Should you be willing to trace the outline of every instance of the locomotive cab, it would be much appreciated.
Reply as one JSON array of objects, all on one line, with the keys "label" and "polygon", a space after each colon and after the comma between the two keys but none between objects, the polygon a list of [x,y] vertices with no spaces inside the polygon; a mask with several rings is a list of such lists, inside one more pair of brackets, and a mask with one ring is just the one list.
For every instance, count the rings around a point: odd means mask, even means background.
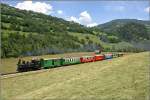
[{"label": "locomotive cab", "polygon": [[42,69],[41,68],[40,60],[36,59],[30,60],[32,61],[27,61],[19,59],[17,66],[18,66],[17,69],[18,72],[21,72],[30,71]]}]

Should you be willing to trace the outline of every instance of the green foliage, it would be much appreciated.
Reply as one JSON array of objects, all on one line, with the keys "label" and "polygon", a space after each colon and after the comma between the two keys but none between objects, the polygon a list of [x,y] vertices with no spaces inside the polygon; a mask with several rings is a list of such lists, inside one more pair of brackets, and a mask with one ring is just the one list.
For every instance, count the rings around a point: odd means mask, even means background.
[{"label": "green foliage", "polygon": [[146,27],[142,24],[130,22],[131,23],[128,23],[121,27],[117,30],[119,34],[117,35],[122,39],[128,41],[139,40],[150,39],[149,35],[148,35]]},{"label": "green foliage", "polygon": [[150,35],[149,33],[150,27],[150,23],[149,21],[145,21],[133,19],[116,19],[118,20],[114,20],[104,24],[97,26],[97,28],[98,28],[105,32],[109,35],[113,35],[118,37],[119,38],[124,40],[125,41],[129,41],[127,42],[134,41],[139,41],[146,40],[150,39]]},{"label": "green foliage", "polygon": [[37,32],[39,33],[48,32],[52,30],[56,32],[57,31],[61,32],[64,31],[62,32],[68,31],[73,32],[88,33],[92,33],[92,31],[88,28],[84,26],[73,22],[69,22],[64,20],[63,19],[50,16],[45,15],[40,13],[36,13],[31,11],[19,10],[15,8],[8,6],[4,4],[2,4],[2,18],[1,18],[3,23],[10,23],[14,25],[15,26],[10,29],[12,30],[16,30],[15,29],[14,27],[16,27],[18,25],[23,27],[24,28],[20,31],[29,32]]},{"label": "green foliage", "polygon": [[[4,37],[5,33],[2,32],[2,57],[7,57],[16,56],[16,57],[20,55],[38,55],[52,53],[59,53],[68,51],[68,48],[72,49],[76,49],[80,47],[80,45],[76,44],[75,45],[74,37],[67,34],[68,33],[60,34],[55,34],[55,36],[51,36],[54,34],[47,35],[43,35],[35,34],[37,35],[32,34],[32,33],[26,36],[25,35],[24,33],[22,36],[22,34],[18,32],[6,33],[9,34],[8,37]],[[48,32],[47,34],[49,34]],[[56,38],[58,39],[55,39]],[[63,42],[60,42],[61,41]]]},{"label": "green foliage", "polygon": [[[27,55],[38,55],[52,53],[52,54],[57,53],[69,52],[72,51],[77,50],[81,50],[80,48],[82,44],[85,45],[84,44],[83,40],[82,43],[77,37],[68,34],[69,30],[71,32],[76,31],[74,32],[88,33],[92,32],[91,30],[86,27],[73,22],[69,22],[62,19],[50,16],[45,15],[40,13],[36,13],[31,11],[20,10],[9,6],[4,4],[3,3],[1,7],[2,13],[2,18],[1,16],[2,26],[2,50],[1,48],[2,53],[1,57],[16,57],[20,55],[26,56]],[[37,34],[32,34],[35,33]]]},{"label": "green foliage", "polygon": [[104,33],[105,34],[100,34],[99,37],[103,42],[109,42],[108,39],[108,35]]},{"label": "green foliage", "polygon": [[108,36],[108,39],[110,43],[116,43],[120,42],[119,38],[115,36]]}]

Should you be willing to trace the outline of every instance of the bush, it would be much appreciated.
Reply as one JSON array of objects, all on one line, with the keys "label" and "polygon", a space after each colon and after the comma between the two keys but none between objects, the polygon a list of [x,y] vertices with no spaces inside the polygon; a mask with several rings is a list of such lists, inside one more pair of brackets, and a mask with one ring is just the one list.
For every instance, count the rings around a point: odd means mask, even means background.
[{"label": "bush", "polygon": [[116,43],[120,42],[119,38],[115,36],[108,36],[108,41],[111,43]]}]

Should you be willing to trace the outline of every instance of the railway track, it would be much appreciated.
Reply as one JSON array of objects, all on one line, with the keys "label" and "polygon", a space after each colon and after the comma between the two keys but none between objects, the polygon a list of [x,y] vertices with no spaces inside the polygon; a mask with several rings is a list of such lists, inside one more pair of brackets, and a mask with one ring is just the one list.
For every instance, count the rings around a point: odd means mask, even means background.
[{"label": "railway track", "polygon": [[8,73],[1,73],[2,76],[14,74],[18,73],[20,72],[12,72]]},{"label": "railway track", "polygon": [[15,71],[17,72],[4,73],[0,73],[1,78],[3,79],[7,78],[11,78],[19,76],[27,75],[36,74],[44,72],[54,70],[52,69],[62,68],[60,67],[55,67],[57,68],[45,69],[35,70],[24,72],[19,72]]},{"label": "railway track", "polygon": [[41,70],[37,70],[25,72],[17,72],[5,73],[1,73],[0,75],[2,80],[3,79],[10,78],[22,76],[27,75],[35,74],[42,73],[48,71],[50,71],[50,69],[43,69]]},{"label": "railway track", "polygon": [[[14,72],[6,73],[1,73],[0,75],[2,80],[3,79],[10,78],[22,76],[26,75],[37,74],[49,71],[51,71],[58,68],[64,68],[62,67],[55,67],[57,68],[45,69],[36,70],[24,72],[16,72],[18,71]],[[68,66],[70,65],[65,65]],[[72,66],[73,66],[73,65],[72,64]]]}]

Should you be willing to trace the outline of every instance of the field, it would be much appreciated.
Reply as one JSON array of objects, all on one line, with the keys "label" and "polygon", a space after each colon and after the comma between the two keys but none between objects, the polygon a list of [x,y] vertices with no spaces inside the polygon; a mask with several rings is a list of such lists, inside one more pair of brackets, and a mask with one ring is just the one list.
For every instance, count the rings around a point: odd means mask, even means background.
[{"label": "field", "polygon": [[56,68],[55,69],[45,70],[37,72],[28,72],[20,74],[20,73],[14,76],[15,77],[6,76],[2,76],[1,79],[1,99],[4,100],[149,100],[149,53],[147,52],[142,52],[144,53],[139,53],[123,56],[125,57],[116,58],[109,60],[102,61],[82,64]]}]

